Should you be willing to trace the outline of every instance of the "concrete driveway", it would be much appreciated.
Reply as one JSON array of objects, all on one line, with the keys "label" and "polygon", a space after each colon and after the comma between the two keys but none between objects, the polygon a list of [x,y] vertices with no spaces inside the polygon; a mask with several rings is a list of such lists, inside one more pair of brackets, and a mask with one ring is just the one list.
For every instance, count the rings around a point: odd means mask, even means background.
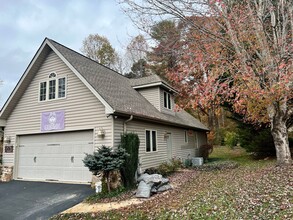
[{"label": "concrete driveway", "polygon": [[20,181],[13,181],[6,183],[0,183],[0,220],[8,220],[39,219],[46,219],[75,205],[82,201],[82,200],[95,192],[89,185],[69,184],[37,182]]}]

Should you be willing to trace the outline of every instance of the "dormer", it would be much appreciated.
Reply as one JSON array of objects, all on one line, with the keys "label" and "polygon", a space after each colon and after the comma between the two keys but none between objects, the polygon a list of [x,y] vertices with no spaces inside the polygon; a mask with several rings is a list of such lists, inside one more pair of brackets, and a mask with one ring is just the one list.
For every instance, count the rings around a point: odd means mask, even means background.
[{"label": "dormer", "polygon": [[161,112],[174,115],[175,113],[174,109],[175,107],[174,96],[177,92],[175,89],[170,86],[167,82],[156,75],[153,75],[149,76],[136,79],[130,79],[131,84],[134,89],[135,89],[143,96],[155,107]]}]

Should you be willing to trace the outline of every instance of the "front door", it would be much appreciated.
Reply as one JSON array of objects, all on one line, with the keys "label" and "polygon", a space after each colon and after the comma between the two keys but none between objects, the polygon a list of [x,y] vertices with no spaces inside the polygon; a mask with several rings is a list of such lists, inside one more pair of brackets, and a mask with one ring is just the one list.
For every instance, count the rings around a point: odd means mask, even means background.
[{"label": "front door", "polygon": [[171,133],[168,133],[167,136],[167,140],[166,138],[167,142],[167,151],[168,159],[171,160],[172,158],[172,137]]}]

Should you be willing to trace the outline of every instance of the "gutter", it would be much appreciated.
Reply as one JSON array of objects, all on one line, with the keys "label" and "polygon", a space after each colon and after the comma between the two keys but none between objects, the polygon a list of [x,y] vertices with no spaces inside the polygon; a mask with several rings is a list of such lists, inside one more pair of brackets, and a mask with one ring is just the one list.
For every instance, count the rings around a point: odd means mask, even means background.
[{"label": "gutter", "polygon": [[125,121],[124,122],[124,127],[123,125],[124,129],[123,128],[124,132],[125,134],[127,130],[126,124],[132,120],[133,120],[133,115],[131,115],[130,118]]},{"label": "gutter", "polygon": [[[186,128],[194,130],[207,132],[210,131],[208,128],[194,127],[195,126],[186,125],[178,123],[176,123],[168,121],[162,119],[145,116],[139,116],[135,114],[131,115],[134,116],[135,116],[136,119],[144,121],[150,122],[167,125],[171,125],[177,127],[183,128],[187,129]],[[115,111],[115,115],[118,116],[122,116],[124,117],[129,116],[129,113],[124,112],[120,111],[120,112]],[[130,119],[126,120],[127,121]]]}]

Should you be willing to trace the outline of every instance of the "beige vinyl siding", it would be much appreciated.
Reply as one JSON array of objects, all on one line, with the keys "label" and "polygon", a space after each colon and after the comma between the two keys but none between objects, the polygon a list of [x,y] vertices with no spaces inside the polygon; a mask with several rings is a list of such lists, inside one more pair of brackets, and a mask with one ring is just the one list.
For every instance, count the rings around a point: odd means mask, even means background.
[{"label": "beige vinyl siding", "polygon": [[202,145],[207,144],[207,137],[206,132],[197,132],[198,143],[198,147],[200,147]]},{"label": "beige vinyl siding", "polygon": [[[112,119],[105,116],[105,107],[62,61],[55,53],[51,51],[46,59],[39,69],[12,112],[8,118],[5,130],[5,135],[12,138],[11,144],[15,146],[17,144],[15,140],[17,135],[43,133],[40,131],[41,121],[41,112],[65,110],[65,131],[69,131],[93,129],[96,131],[100,128],[103,128],[106,132],[105,138],[98,137],[96,132],[94,132],[94,143],[95,147],[100,146],[103,144],[111,146],[112,142]],[[53,71],[57,73],[57,77],[66,77],[66,98],[39,102],[39,83],[48,80],[48,75]],[[7,154],[4,153],[3,158],[4,165],[10,165],[14,164],[14,154],[11,153]]]},{"label": "beige vinyl siding", "polygon": [[138,92],[143,96],[155,107],[159,110],[160,110],[160,89],[157,85],[156,87],[152,87],[148,88],[137,89]]},{"label": "beige vinyl siding", "polygon": [[121,141],[121,134],[123,134],[124,130],[123,122],[128,119],[125,119],[125,120],[117,118],[116,120],[114,117],[114,147],[118,147]]},{"label": "beige vinyl siding", "polygon": [[[160,89],[160,110],[161,112],[173,115],[175,115],[174,108],[175,108],[174,97],[171,93],[167,91],[161,88]],[[164,107],[164,92],[168,92],[170,94],[171,94],[171,109],[168,109]]]},{"label": "beige vinyl siding", "polygon": [[[187,158],[188,156],[192,157],[196,156],[196,151],[197,145],[195,137],[195,133],[193,130],[193,136],[189,136],[189,142],[185,144],[184,137],[184,133],[185,129],[171,126],[164,125],[135,120],[131,120],[127,125],[127,132],[137,133],[139,137],[140,141],[139,155],[143,170],[152,167],[159,166],[163,162],[168,160],[167,147],[167,141],[164,137],[166,132],[171,133],[172,137],[172,156],[179,158],[183,160]],[[146,152],[145,139],[145,129],[149,130],[153,130],[157,131],[157,152]],[[115,124],[116,127],[116,121]]]}]

